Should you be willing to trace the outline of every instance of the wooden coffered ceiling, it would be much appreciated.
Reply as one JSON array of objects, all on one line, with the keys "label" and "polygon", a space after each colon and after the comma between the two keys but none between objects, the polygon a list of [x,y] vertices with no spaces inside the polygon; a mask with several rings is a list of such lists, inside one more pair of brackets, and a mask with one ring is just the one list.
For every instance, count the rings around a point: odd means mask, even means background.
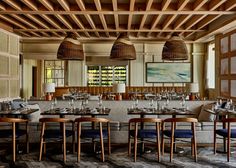
[{"label": "wooden coffered ceiling", "polygon": [[170,37],[172,33],[177,32],[184,39],[194,41],[202,39],[223,31],[235,25],[236,15],[236,0],[0,0],[0,27],[7,29],[25,38],[57,38],[64,37],[67,32],[74,32],[80,39],[115,39],[120,32],[127,32],[132,39],[164,40]]}]

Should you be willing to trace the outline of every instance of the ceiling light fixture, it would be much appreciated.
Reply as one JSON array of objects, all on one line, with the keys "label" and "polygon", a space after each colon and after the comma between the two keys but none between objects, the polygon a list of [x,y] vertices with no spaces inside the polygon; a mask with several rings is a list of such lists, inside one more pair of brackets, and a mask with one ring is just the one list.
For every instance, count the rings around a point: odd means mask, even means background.
[{"label": "ceiling light fixture", "polygon": [[61,43],[58,49],[57,53],[57,57],[58,59],[67,60],[84,60],[84,56],[83,47],[79,41],[77,40],[76,36],[72,33],[68,33],[68,34]]},{"label": "ceiling light fixture", "polygon": [[165,43],[162,52],[162,59],[165,60],[179,61],[180,60],[188,60],[188,53],[186,45],[182,39],[177,35],[179,34],[174,33],[171,38],[167,41]]},{"label": "ceiling light fixture", "polygon": [[111,50],[110,57],[111,59],[124,60],[135,60],[136,58],[136,53],[134,45],[132,43],[128,37],[126,33],[121,33],[118,37],[116,41],[114,43]]}]

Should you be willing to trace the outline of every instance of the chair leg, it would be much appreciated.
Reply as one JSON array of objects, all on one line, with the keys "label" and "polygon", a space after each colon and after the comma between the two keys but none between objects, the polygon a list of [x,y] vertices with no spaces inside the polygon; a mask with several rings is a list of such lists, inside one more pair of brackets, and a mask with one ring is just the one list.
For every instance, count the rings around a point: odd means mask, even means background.
[{"label": "chair leg", "polygon": [[40,137],[40,150],[39,157],[39,161],[41,161],[42,157],[43,145],[44,147],[44,153],[46,150],[46,143],[44,143],[44,135],[45,123],[42,123],[42,125]]},{"label": "chair leg", "polygon": [[103,136],[102,127],[102,123],[99,123],[100,137],[101,153],[101,158],[103,163],[105,160],[104,153],[104,149]]},{"label": "chair leg", "polygon": [[161,148],[162,152],[161,152],[163,157],[164,153],[164,136],[163,134],[161,140],[161,144],[162,148],[161,146],[162,150]]},{"label": "chair leg", "polygon": [[46,141],[43,145],[43,152],[45,156],[46,154]]},{"label": "chair leg", "polygon": [[130,156],[131,152],[131,139],[129,135],[128,140],[128,156]]},{"label": "chair leg", "polygon": [[216,134],[214,130],[214,154],[216,154],[217,145],[216,140]]},{"label": "chair leg", "polygon": [[170,147],[171,145],[170,154],[170,162],[172,162],[173,154],[174,143],[175,141],[174,134],[174,130],[176,126],[176,123],[171,123],[171,142],[169,143],[171,143]]},{"label": "chair leg", "polygon": [[172,135],[171,139],[171,143],[170,154],[170,162],[172,162],[173,155],[174,141],[174,137]]},{"label": "chair leg", "polygon": [[78,129],[77,132],[77,146],[78,144],[77,149],[77,162],[81,161],[80,160],[81,144],[81,142],[79,141],[81,141],[80,137],[81,131],[81,127],[79,123],[77,129]]},{"label": "chair leg", "polygon": [[191,155],[194,156],[194,141],[192,137],[191,140]]},{"label": "chair leg", "polygon": [[156,138],[157,144],[157,151],[158,157],[157,158],[159,163],[160,159],[160,144],[159,131],[159,127],[158,125],[157,132],[157,140]]},{"label": "chair leg", "polygon": [[134,137],[134,162],[136,162],[137,148],[137,137]]},{"label": "chair leg", "polygon": [[63,123],[63,161],[66,162],[66,136],[65,123]]},{"label": "chair leg", "polygon": [[197,161],[197,150],[196,137],[195,125],[194,123],[193,132],[193,136],[194,150],[194,157],[196,163]]},{"label": "chair leg", "polygon": [[227,162],[231,161],[230,160],[230,138],[227,138]]},{"label": "chair leg", "polygon": [[29,153],[29,137],[27,133],[26,138],[26,153]]},{"label": "chair leg", "polygon": [[110,134],[108,137],[108,155],[112,154],[111,153],[111,145]]},{"label": "chair leg", "polygon": [[13,134],[12,138],[13,152],[13,162],[15,162],[16,158],[16,143],[15,138],[16,140],[15,129],[15,123],[13,123]]}]

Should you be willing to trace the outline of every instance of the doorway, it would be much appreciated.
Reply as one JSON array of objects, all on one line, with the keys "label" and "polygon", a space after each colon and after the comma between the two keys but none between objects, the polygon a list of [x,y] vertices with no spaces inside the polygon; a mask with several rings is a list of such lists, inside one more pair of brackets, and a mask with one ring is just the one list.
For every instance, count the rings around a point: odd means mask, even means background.
[{"label": "doorway", "polygon": [[32,95],[33,97],[37,97],[37,82],[38,84],[37,79],[37,67],[34,67],[33,65],[32,70]]}]

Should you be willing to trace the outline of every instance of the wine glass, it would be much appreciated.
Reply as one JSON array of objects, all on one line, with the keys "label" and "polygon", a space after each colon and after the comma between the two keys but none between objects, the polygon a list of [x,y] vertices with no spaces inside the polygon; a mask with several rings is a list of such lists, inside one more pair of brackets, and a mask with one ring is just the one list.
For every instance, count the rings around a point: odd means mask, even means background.
[{"label": "wine glass", "polygon": [[134,103],[135,108],[139,107],[138,106],[138,99],[136,99]]},{"label": "wine glass", "polygon": [[151,109],[153,106],[153,99],[150,99],[149,105]]},{"label": "wine glass", "polygon": [[185,99],[184,98],[183,96],[181,104],[182,108],[184,108],[186,103]]},{"label": "wine glass", "polygon": [[69,100],[69,105],[71,109],[74,109],[75,105],[74,107],[74,100],[72,98],[70,102]]},{"label": "wine glass", "polygon": [[102,105],[103,103],[101,99],[100,98],[98,102],[99,108],[102,108]]}]

